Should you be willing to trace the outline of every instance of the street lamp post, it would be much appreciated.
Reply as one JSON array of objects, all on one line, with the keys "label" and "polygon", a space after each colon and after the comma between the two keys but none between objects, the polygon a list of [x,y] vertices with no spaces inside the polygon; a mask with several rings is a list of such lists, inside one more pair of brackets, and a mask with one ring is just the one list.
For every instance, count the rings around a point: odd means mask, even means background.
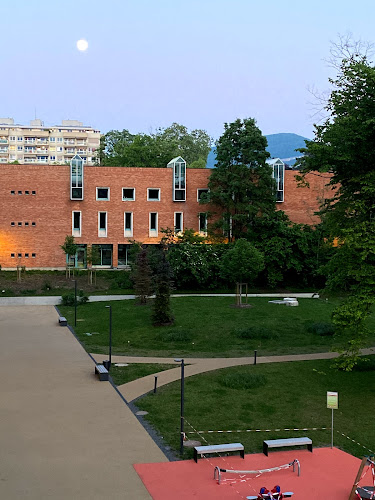
[{"label": "street lamp post", "polygon": [[75,309],[74,324],[76,327],[77,323],[77,280],[74,280],[75,284],[75,298],[74,303]]},{"label": "street lamp post", "polygon": [[180,363],[181,367],[181,400],[180,419],[180,451],[181,457],[183,454],[184,430],[184,365],[184,359],[174,359],[175,362]]},{"label": "street lamp post", "polygon": [[109,305],[104,307],[109,308],[109,359],[108,361],[104,361],[103,364],[107,369],[109,371],[111,366],[112,348],[112,309],[111,305]]}]

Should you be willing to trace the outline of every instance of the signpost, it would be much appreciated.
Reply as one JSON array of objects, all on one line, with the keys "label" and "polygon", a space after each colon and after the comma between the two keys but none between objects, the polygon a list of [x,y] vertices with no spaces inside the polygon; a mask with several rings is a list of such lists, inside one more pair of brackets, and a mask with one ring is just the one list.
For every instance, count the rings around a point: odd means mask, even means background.
[{"label": "signpost", "polygon": [[332,410],[331,434],[331,448],[333,448],[333,411],[334,409],[338,409],[338,392],[333,392],[327,391],[327,408]]}]

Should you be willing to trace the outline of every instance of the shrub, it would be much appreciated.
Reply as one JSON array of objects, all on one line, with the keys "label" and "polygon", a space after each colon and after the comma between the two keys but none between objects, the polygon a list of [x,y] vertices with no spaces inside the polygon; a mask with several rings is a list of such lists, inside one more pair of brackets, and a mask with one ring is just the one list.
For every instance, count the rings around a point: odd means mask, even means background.
[{"label": "shrub", "polygon": [[[74,292],[70,292],[63,295],[62,294],[61,300],[61,304],[65,306],[74,306],[75,304],[75,296]],[[77,295],[77,305],[86,304],[89,300],[89,298],[81,289]]]},{"label": "shrub", "polygon": [[130,273],[130,272],[123,270],[122,271],[118,271],[115,273],[115,277],[111,286],[111,288],[129,289],[133,288],[133,284],[131,280]]},{"label": "shrub", "polygon": [[34,289],[24,289],[23,291],[22,289],[20,293],[23,295],[34,295],[36,294],[36,290]]},{"label": "shrub", "polygon": [[307,331],[310,333],[316,334],[322,336],[333,336],[335,332],[335,329],[333,324],[332,323],[324,322],[316,322],[309,325],[308,324]]},{"label": "shrub", "polygon": [[43,291],[47,291],[51,289],[52,287],[50,282],[49,281],[45,281],[43,284],[42,289]]},{"label": "shrub", "polygon": [[278,333],[263,327],[254,327],[250,326],[245,328],[237,329],[234,332],[237,337],[243,339],[260,339],[265,340],[270,339],[274,339],[279,337]]},{"label": "shrub", "polygon": [[158,335],[158,339],[164,342],[191,342],[192,338],[190,332],[175,330],[169,330],[171,331],[166,331],[161,333]]},{"label": "shrub", "polygon": [[255,373],[229,373],[225,375],[221,378],[219,383],[224,386],[233,389],[253,389],[264,386],[267,382],[267,379],[264,375]]}]

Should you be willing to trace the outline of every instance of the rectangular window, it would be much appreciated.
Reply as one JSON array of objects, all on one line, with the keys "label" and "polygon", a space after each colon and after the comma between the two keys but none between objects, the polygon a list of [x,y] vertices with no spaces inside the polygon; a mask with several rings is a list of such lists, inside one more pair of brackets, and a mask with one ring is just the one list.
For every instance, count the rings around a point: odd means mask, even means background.
[{"label": "rectangular window", "polygon": [[152,237],[157,237],[158,235],[158,213],[154,212],[151,212],[149,215],[149,236]]},{"label": "rectangular window", "polygon": [[72,235],[75,237],[81,237],[81,211],[73,211],[72,214]]},{"label": "rectangular window", "polygon": [[36,254],[34,253],[32,253],[32,258],[35,258],[36,256]]},{"label": "rectangular window", "polygon": [[175,212],[174,217],[174,229],[176,234],[181,233],[183,230],[183,212]]},{"label": "rectangular window", "polygon": [[125,201],[135,201],[135,188],[123,188],[122,191],[122,200]]},{"label": "rectangular window", "polygon": [[197,189],[197,199],[198,203],[200,201],[203,194],[206,194],[210,191],[206,188],[199,188],[201,189]]},{"label": "rectangular window", "polygon": [[160,201],[160,189],[156,188],[148,188],[147,191],[147,201]]},{"label": "rectangular window", "polygon": [[15,195],[15,191],[13,190],[12,189],[10,193],[12,194],[10,195]]},{"label": "rectangular window", "polygon": [[96,190],[96,200],[108,201],[110,198],[110,189],[107,187],[97,187]]},{"label": "rectangular window", "polygon": [[206,236],[207,234],[207,214],[205,213],[199,213],[199,233]]},{"label": "rectangular window", "polygon": [[101,237],[107,237],[107,212],[98,212],[98,236]]},{"label": "rectangular window", "polygon": [[25,258],[29,258],[29,253],[25,253]]},{"label": "rectangular window", "polygon": [[130,262],[129,261],[129,252],[131,245],[129,244],[118,244],[118,267],[121,267],[128,266]]},{"label": "rectangular window", "polygon": [[15,253],[11,253],[11,258],[14,258],[15,257]]},{"label": "rectangular window", "polygon": [[131,212],[124,212],[124,235],[125,237],[129,237],[133,236],[133,213]]},{"label": "rectangular window", "polygon": [[49,140],[51,142],[55,142],[55,137],[50,137]]},{"label": "rectangular window", "polygon": [[113,245],[109,244],[93,244],[92,246],[97,256],[97,259],[94,265],[96,266],[111,267],[112,263]]},{"label": "rectangular window", "polygon": [[29,222],[25,222],[24,224],[25,226],[29,226]]},{"label": "rectangular window", "polygon": [[23,141],[23,137],[18,136],[17,139],[18,141],[22,142]]},{"label": "rectangular window", "polygon": [[29,191],[27,190],[25,190],[25,195],[29,195]]},{"label": "rectangular window", "polygon": [[10,224],[11,226],[15,226],[15,222],[13,220]]}]

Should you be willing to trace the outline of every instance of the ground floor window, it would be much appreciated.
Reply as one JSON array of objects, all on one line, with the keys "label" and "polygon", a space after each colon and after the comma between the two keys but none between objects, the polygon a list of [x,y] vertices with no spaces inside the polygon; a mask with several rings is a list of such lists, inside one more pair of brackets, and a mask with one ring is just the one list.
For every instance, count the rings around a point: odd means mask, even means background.
[{"label": "ground floor window", "polygon": [[113,245],[111,244],[93,244],[92,246],[95,251],[95,255],[97,256],[97,260],[93,263],[93,265],[98,266],[102,266],[111,267],[112,265]]},{"label": "ground floor window", "polygon": [[131,245],[129,244],[119,244],[118,247],[118,265],[119,267],[126,266],[130,265],[130,251]]},{"label": "ground floor window", "polygon": [[83,244],[79,244],[81,245],[77,245],[77,250],[75,255],[73,256],[68,256],[67,254],[67,264],[69,267],[80,268],[86,268],[86,249],[87,245]]}]

